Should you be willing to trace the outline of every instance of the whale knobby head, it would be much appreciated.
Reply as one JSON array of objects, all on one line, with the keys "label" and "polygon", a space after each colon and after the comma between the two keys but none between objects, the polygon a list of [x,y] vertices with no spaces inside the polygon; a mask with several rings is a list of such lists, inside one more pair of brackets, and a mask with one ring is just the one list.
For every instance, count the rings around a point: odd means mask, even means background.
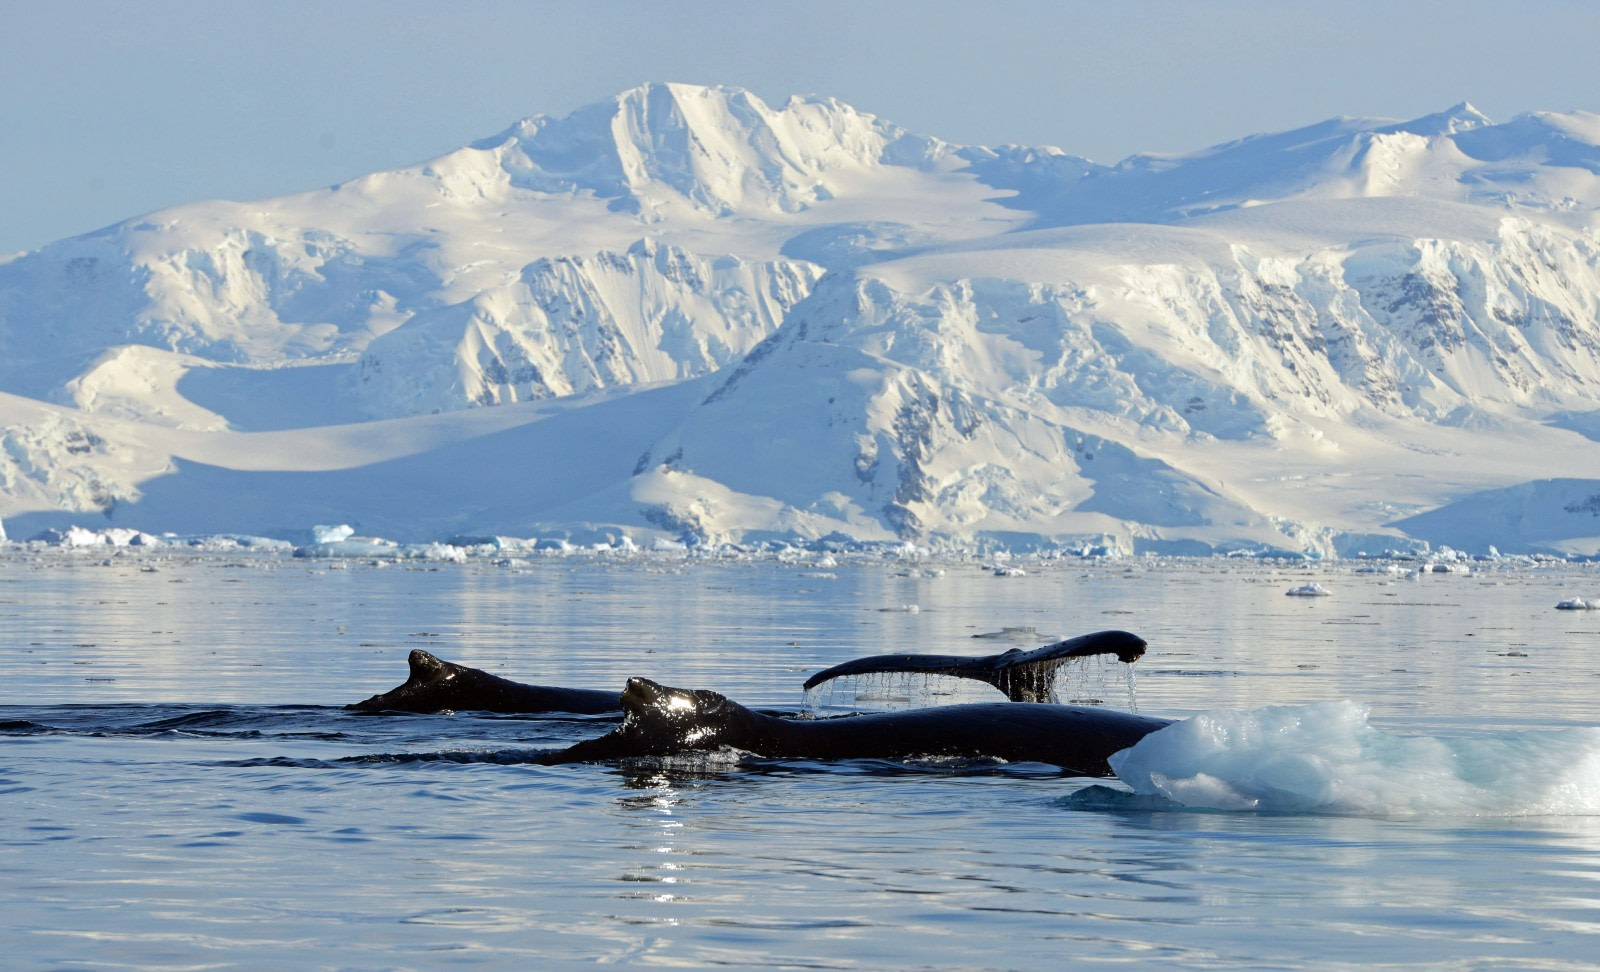
[{"label": "whale knobby head", "polygon": [[736,724],[745,709],[726,697],[713,691],[675,688],[640,677],[631,677],[621,695],[626,726],[636,732],[647,732],[661,743],[673,748],[707,749],[722,745],[724,732]]}]

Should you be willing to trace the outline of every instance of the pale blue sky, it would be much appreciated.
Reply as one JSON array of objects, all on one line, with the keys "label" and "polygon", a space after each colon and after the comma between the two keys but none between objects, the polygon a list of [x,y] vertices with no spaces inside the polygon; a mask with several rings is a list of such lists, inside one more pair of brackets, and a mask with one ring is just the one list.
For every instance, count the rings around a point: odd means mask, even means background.
[{"label": "pale blue sky", "polygon": [[1186,151],[1247,134],[1291,128],[1341,114],[1410,118],[1468,100],[1497,120],[1528,110],[1600,109],[1600,5],[1589,2],[1264,2],[784,2],[415,2],[411,1],[131,2],[100,0],[0,0],[0,253],[31,248],[164,206],[207,198],[250,199],[298,191],[431,158],[538,113],[562,114],[649,79],[739,85],[775,102],[794,92],[828,94],[919,132],[962,143],[1053,144],[1103,163],[1143,151]]}]

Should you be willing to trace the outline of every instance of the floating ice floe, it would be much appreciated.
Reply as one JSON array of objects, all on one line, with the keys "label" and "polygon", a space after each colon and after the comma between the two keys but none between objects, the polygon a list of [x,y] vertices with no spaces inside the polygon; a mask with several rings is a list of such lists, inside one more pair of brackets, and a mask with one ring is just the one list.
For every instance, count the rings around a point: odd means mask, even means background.
[{"label": "floating ice floe", "polygon": [[1386,817],[1432,815],[1475,816],[1592,815],[1600,811],[1600,728],[1485,732],[1459,738],[1391,734],[1370,726],[1368,708],[1351,700],[1234,711],[1210,711],[1145,736],[1139,743],[1110,757],[1111,768],[1137,794],[1163,797],[1188,807],[1240,811],[1341,814]]},{"label": "floating ice floe", "polygon": [[383,538],[348,536],[340,539],[311,544],[293,549],[296,558],[331,559],[420,560],[463,562],[467,560],[467,551],[462,548],[441,543],[401,544]]},{"label": "floating ice floe", "polygon": [[1333,593],[1315,581],[1300,586],[1294,587],[1285,592],[1286,596],[1307,597],[1316,597],[1329,596]]},{"label": "floating ice floe", "polygon": [[1007,566],[998,566],[993,569],[993,576],[998,577],[1023,577],[1027,576],[1027,572],[1023,568]]},{"label": "floating ice floe", "polygon": [[355,529],[346,523],[336,525],[316,525],[311,528],[312,545],[337,543],[349,539],[355,535]]},{"label": "floating ice floe", "polygon": [[1559,610],[1600,610],[1600,598],[1594,598],[1587,600],[1580,597],[1574,597],[1560,600],[1555,607]]},{"label": "floating ice floe", "polygon": [[985,632],[972,635],[973,639],[1004,639],[1034,641],[1039,640],[1035,626],[1006,626],[997,631]]},{"label": "floating ice floe", "polygon": [[217,534],[213,535],[182,537],[171,535],[164,535],[162,539],[165,544],[181,544],[192,550],[212,552],[237,551],[243,549],[286,554],[292,553],[294,546],[291,542],[279,539],[243,534]]},{"label": "floating ice floe", "polygon": [[132,546],[158,546],[163,542],[156,537],[138,530],[126,528],[109,528],[102,530],[92,530],[74,525],[64,530],[47,529],[32,537],[32,541],[54,546],[73,548],[103,546],[123,547]]}]

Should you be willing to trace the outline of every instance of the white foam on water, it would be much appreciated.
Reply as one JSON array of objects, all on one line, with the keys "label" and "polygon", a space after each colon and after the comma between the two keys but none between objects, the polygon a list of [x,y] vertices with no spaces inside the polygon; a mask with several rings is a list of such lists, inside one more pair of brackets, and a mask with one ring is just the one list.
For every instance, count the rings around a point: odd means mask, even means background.
[{"label": "white foam on water", "polygon": [[1191,808],[1384,816],[1447,815],[1483,816],[1600,815],[1600,728],[1497,731],[1450,737],[1398,735],[1371,727],[1366,705],[1341,701],[1250,710],[1209,712],[1164,728],[1109,758],[1116,775],[1140,795],[1159,796]]}]

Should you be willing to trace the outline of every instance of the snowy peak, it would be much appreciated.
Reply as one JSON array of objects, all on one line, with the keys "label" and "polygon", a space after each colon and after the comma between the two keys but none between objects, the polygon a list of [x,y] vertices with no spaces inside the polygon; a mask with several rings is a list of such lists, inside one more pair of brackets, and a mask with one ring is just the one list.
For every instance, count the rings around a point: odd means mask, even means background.
[{"label": "snowy peak", "polygon": [[1453,135],[1494,124],[1491,120],[1468,102],[1464,101],[1444,111],[1424,116],[1407,122],[1399,123],[1380,129],[1380,133],[1402,132],[1429,137]]},{"label": "snowy peak", "polygon": [[1536,112],[1521,115],[1502,125],[1479,128],[1459,135],[1454,140],[1463,153],[1475,160],[1487,163],[1515,163],[1522,166],[1539,166],[1587,170],[1590,174],[1600,174],[1600,115],[1586,112],[1557,113]]},{"label": "snowy peak", "polygon": [[[745,89],[650,83],[557,119],[537,115],[474,147],[495,153],[516,187],[552,193],[587,190],[638,211],[678,199],[715,216],[748,210],[794,212],[834,195],[836,176],[878,164],[889,147],[909,138],[903,131],[830,98],[794,98],[778,110]],[[919,148],[930,141],[910,138]]]},{"label": "snowy peak", "polygon": [[1134,155],[1110,168],[1060,155],[988,157],[969,149],[959,153],[984,183],[1017,192],[1007,204],[1037,213],[1040,225],[1140,222],[1172,223],[1272,202],[1407,196],[1453,203],[1467,202],[1555,209],[1600,205],[1600,143],[1600,115],[1533,113],[1497,125],[1466,101],[1448,109],[1408,121],[1341,117],[1283,132],[1256,134],[1186,154]]}]

